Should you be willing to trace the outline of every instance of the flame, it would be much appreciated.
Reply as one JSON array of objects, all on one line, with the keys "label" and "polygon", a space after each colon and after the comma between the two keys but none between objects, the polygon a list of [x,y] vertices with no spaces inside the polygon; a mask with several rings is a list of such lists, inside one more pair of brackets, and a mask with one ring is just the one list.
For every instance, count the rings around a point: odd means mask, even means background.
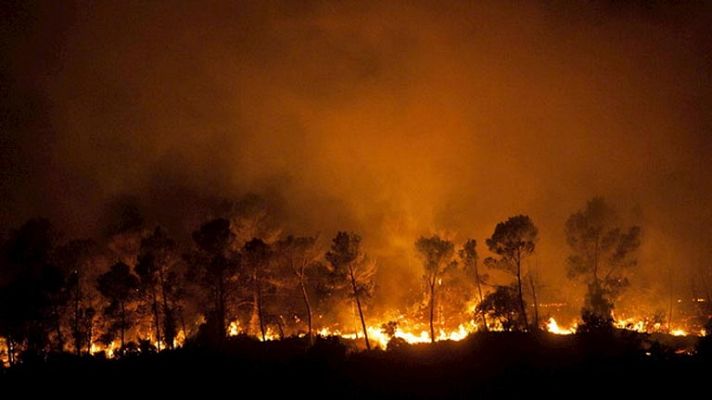
[{"label": "flame", "polygon": [[[409,344],[431,343],[429,327],[424,323],[414,322],[402,315],[398,315],[392,318],[383,318],[389,322],[396,321],[397,323],[391,332],[386,332],[383,328],[384,324],[373,320],[366,326],[369,340],[373,347],[379,347],[385,349],[390,341],[394,338],[399,338]],[[643,333],[667,333],[674,336],[704,336],[708,333],[703,329],[693,327],[675,326],[671,328],[664,324],[645,317],[614,317],[613,327]],[[474,318],[452,329],[436,329],[435,341],[460,341],[481,329]],[[316,336],[336,336],[351,340],[363,340],[363,334],[362,330],[344,331],[337,328],[325,326],[315,331]],[[574,334],[577,329],[577,320],[566,326],[561,326],[553,316],[546,321],[545,329],[550,333],[558,335],[567,335]],[[107,345],[97,342],[92,343],[90,349],[91,354],[105,353],[108,358],[114,358],[121,345],[117,339]],[[8,344],[6,338],[0,337],[0,366],[9,364]],[[247,332],[237,319],[228,324],[228,336],[236,336]],[[281,335],[271,327],[266,328],[264,341],[273,341],[281,339]],[[175,339],[175,347],[181,347],[185,344],[187,334],[184,330],[179,330]],[[503,326],[495,321],[490,321],[488,328],[492,331],[503,331]],[[261,334],[257,334],[257,339],[262,340]],[[304,337],[306,333],[300,333],[299,337]],[[148,337],[157,345],[149,333]]]},{"label": "flame", "polygon": [[9,366],[10,357],[9,352],[9,347],[6,339],[2,337],[0,337],[0,366]]},{"label": "flame", "polygon": [[107,346],[97,342],[92,342],[90,349],[90,354],[95,355],[99,353],[104,352],[108,358],[113,358],[117,350],[121,348],[119,340],[115,340]]},{"label": "flame", "polygon": [[[369,341],[374,347],[386,348],[389,341],[393,338],[399,338],[410,344],[426,343],[430,343],[431,339],[429,329],[421,329],[418,324],[412,324],[407,321],[399,322],[392,335],[388,334],[381,328],[384,324],[369,324],[366,329],[369,337]],[[455,329],[451,330],[439,329],[436,333],[435,341],[459,341],[465,339],[468,335],[477,331],[477,325],[471,321],[465,324],[461,324]],[[345,339],[354,340],[363,338],[363,331],[347,332],[343,332],[337,329],[333,330],[327,327],[324,327],[316,331],[319,336],[338,336]]]},{"label": "flame", "polygon": [[[241,328],[239,321],[235,320],[229,323],[228,330],[228,337],[236,336],[247,332]],[[279,340],[281,337],[278,332],[274,331],[271,327],[267,327],[265,333],[264,341],[270,341]],[[259,334],[255,335],[258,339],[262,341],[261,333],[257,333]]]},{"label": "flame", "polygon": [[574,323],[571,327],[567,328],[561,328],[553,317],[550,317],[546,326],[548,332],[559,335],[567,335],[572,334],[576,332],[576,324]]},{"label": "flame", "polygon": [[614,326],[619,329],[629,330],[641,333],[667,333],[674,336],[704,336],[704,330],[696,332],[694,332],[682,327],[669,327],[659,322],[652,322],[649,318],[632,317],[627,318],[618,318],[614,319]]},{"label": "flame", "polygon": [[241,330],[239,325],[239,321],[233,321],[229,323],[228,332],[228,336],[236,336],[240,334]]}]

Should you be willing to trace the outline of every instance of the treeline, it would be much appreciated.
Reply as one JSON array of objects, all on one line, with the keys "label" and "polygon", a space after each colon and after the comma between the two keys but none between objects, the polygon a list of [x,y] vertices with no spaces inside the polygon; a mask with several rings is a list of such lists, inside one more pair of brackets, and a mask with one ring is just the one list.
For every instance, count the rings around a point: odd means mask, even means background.
[{"label": "treeline", "polygon": [[[192,232],[189,241],[178,242],[161,226],[146,230],[141,223],[124,223],[104,240],[63,240],[47,219],[33,219],[9,233],[3,241],[0,277],[0,337],[4,338],[7,355],[10,364],[60,351],[87,354],[118,341],[117,356],[128,352],[169,350],[185,339],[218,345],[229,333],[237,331],[262,338],[303,334],[311,344],[318,328],[351,329],[357,320],[367,349],[371,347],[367,326],[369,307],[376,284],[377,263],[364,252],[360,235],[352,232],[339,232],[332,238],[286,235],[265,222],[265,210],[252,208],[205,221]],[[520,214],[498,224],[485,244],[491,255],[480,262],[476,239],[466,240],[461,246],[437,235],[415,239],[414,247],[422,262],[424,282],[420,297],[406,312],[409,319],[427,326],[434,342],[439,330],[452,327],[473,318],[480,329],[537,330],[542,324],[537,297],[538,279],[527,260],[535,253],[540,233],[531,218]],[[582,331],[611,329],[614,300],[628,284],[626,272],[636,265],[641,236],[639,226],[622,227],[615,211],[601,198],[594,198],[567,220],[565,227],[570,255],[567,260],[569,277],[586,283],[588,288],[582,309]],[[511,275],[511,282],[495,283],[486,272],[497,269]],[[383,329],[393,332],[399,321],[390,321]]]}]

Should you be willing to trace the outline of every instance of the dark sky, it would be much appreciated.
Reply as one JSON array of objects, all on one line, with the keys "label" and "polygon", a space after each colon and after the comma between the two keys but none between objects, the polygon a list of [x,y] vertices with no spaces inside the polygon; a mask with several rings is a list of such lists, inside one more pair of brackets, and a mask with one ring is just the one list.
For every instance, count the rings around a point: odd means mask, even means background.
[{"label": "dark sky", "polygon": [[594,195],[602,195],[616,205],[627,222],[644,225],[645,240],[636,290],[653,298],[660,293],[660,272],[674,267],[679,292],[685,295],[694,271],[709,267],[712,254],[712,81],[712,2],[518,1],[468,2],[261,1],[247,2],[114,2],[4,2],[1,7],[0,108],[0,225],[5,231],[32,216],[48,216],[68,235],[97,235],[112,204],[136,203],[149,221],[164,224],[179,236],[194,228],[217,198],[235,198],[249,192],[261,193],[278,207],[286,231],[331,235],[339,228],[361,232],[371,253],[380,261],[383,277],[421,277],[413,255],[413,242],[419,234],[441,233],[460,241],[473,236],[483,243],[497,222],[517,213],[529,213],[542,231],[537,261],[551,289],[564,283],[564,220]]}]

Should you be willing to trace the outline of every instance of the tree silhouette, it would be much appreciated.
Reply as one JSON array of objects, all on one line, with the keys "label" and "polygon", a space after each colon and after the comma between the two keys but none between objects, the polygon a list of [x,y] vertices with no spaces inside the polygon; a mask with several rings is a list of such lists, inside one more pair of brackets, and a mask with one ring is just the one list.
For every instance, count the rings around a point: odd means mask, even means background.
[{"label": "tree silhouette", "polygon": [[247,242],[255,238],[259,238],[268,243],[272,243],[276,241],[281,231],[276,222],[270,206],[265,198],[250,192],[236,201],[226,201],[221,206],[223,213],[230,222],[231,229],[235,236],[233,245],[235,251],[242,249]]},{"label": "tree silhouette", "polygon": [[56,351],[63,351],[63,337],[61,327],[61,318],[67,299],[64,275],[52,262],[52,256],[58,236],[47,219],[31,219],[10,234],[2,249],[2,276],[0,276],[0,335],[6,338],[10,362],[15,364],[17,353],[22,350],[26,359],[38,359],[51,348]]},{"label": "tree silhouette", "polygon": [[208,323],[213,326],[214,338],[221,342],[227,333],[226,326],[227,305],[229,282],[236,280],[240,261],[239,255],[231,251],[234,235],[231,230],[229,220],[219,218],[204,223],[192,236],[198,249],[187,256],[190,267],[190,277],[203,288],[209,292],[209,296],[212,307],[206,314],[208,318]]},{"label": "tree silhouette", "polygon": [[321,255],[317,244],[317,237],[295,237],[290,235],[285,239],[281,240],[276,243],[276,251],[282,262],[293,276],[296,285],[299,289],[304,305],[307,318],[309,345],[313,344],[313,314],[312,307],[307,288],[309,275],[308,274],[309,270],[320,266],[319,259]]},{"label": "tree silhouette", "polygon": [[252,312],[250,320],[250,328],[253,333],[258,326],[263,342],[266,338],[264,291],[270,272],[270,265],[273,255],[271,247],[260,239],[255,238],[244,244],[241,254],[242,254],[243,267],[247,270],[252,293]]},{"label": "tree silhouette", "polygon": [[91,333],[93,324],[94,310],[92,303],[92,286],[90,282],[90,275],[95,268],[99,257],[99,250],[97,245],[93,240],[86,239],[82,240],[73,240],[59,247],[54,253],[53,258],[57,266],[62,270],[66,277],[66,289],[70,305],[69,309],[70,329],[74,350],[77,355],[81,354],[83,347],[89,352],[92,340]]},{"label": "tree silhouette", "polygon": [[130,267],[122,262],[119,262],[111,266],[110,270],[99,276],[97,282],[97,287],[99,291],[110,303],[106,310],[108,315],[116,319],[113,325],[118,328],[120,333],[121,348],[123,352],[126,345],[125,336],[126,331],[131,327],[132,322],[128,315],[127,305],[138,296],[139,280],[135,275],[131,273]]},{"label": "tree silhouette", "polygon": [[491,320],[499,322],[503,329],[508,331],[516,328],[522,318],[520,314],[521,311],[517,292],[514,288],[507,286],[497,286],[496,290],[486,295],[481,303],[476,307],[476,311],[487,316]]},{"label": "tree silhouette", "polygon": [[453,243],[447,240],[441,239],[437,234],[429,238],[421,237],[416,241],[415,246],[423,262],[425,273],[425,279],[427,284],[429,295],[429,321],[431,342],[435,342],[434,318],[436,287],[438,285],[440,277],[451,264],[454,251],[454,247]]},{"label": "tree silhouette", "polygon": [[[148,300],[154,321],[154,327],[159,352],[162,339],[169,348],[173,348],[176,335],[176,319],[174,311],[169,302],[169,295],[175,292],[175,282],[173,269],[178,261],[175,249],[175,242],[169,238],[163,229],[157,227],[151,234],[142,240],[137,264],[134,269],[140,280],[143,296]],[[161,327],[163,327],[163,337],[161,337]],[[160,318],[162,312],[163,319]]]},{"label": "tree silhouette", "polygon": [[570,279],[583,278],[588,288],[582,313],[595,327],[612,321],[613,299],[629,284],[625,274],[627,270],[637,265],[636,253],[640,245],[640,227],[634,226],[625,229],[620,227],[617,213],[599,196],[587,202],[586,208],[571,215],[566,222],[565,229],[568,244],[571,252],[567,260],[567,272]]},{"label": "tree silhouette", "polygon": [[367,259],[361,248],[361,237],[355,233],[345,232],[337,232],[336,236],[332,241],[331,249],[326,254],[326,258],[333,268],[332,272],[341,282],[346,281],[351,288],[351,294],[356,304],[360,319],[367,349],[371,349],[366,325],[362,307],[362,298],[370,296],[373,289],[373,277],[375,273],[375,265]]},{"label": "tree silhouette", "polygon": [[[480,304],[484,299],[482,289],[482,285],[486,280],[486,275],[480,275],[478,268],[478,254],[476,249],[477,243],[475,239],[468,239],[458,254],[461,261],[472,273],[478,294],[478,300]],[[482,310],[480,314],[484,330],[489,331],[485,316],[485,312]]]},{"label": "tree silhouette", "polygon": [[538,230],[529,217],[524,215],[519,215],[510,218],[503,222],[498,223],[492,236],[485,241],[490,251],[498,255],[498,258],[488,258],[484,261],[489,267],[501,269],[515,275],[516,279],[517,291],[522,322],[525,329],[529,326],[523,294],[523,288],[522,279],[523,275],[522,262],[525,258],[534,252],[536,243],[538,239]]}]

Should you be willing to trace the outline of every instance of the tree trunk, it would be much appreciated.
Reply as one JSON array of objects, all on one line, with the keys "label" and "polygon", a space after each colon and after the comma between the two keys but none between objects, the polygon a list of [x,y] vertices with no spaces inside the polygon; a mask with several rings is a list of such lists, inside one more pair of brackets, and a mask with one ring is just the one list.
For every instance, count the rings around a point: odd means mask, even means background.
[{"label": "tree trunk", "polygon": [[248,334],[254,334],[256,338],[259,335],[258,330],[261,331],[261,323],[258,287],[257,280],[257,272],[256,268],[253,268],[252,273],[252,307],[251,314],[248,326]]},{"label": "tree trunk", "polygon": [[[164,321],[169,317],[174,319],[175,317],[173,314],[173,312],[169,306],[165,279],[164,281],[163,271],[159,268],[159,282],[161,290],[162,299],[164,315]],[[170,349],[174,349],[174,342],[176,333],[175,330],[170,334],[170,338],[168,338],[168,334],[164,326],[164,335],[169,342],[167,344]],[[175,323],[173,323],[173,327],[175,328]]]},{"label": "tree trunk", "polygon": [[80,326],[80,311],[81,305],[80,298],[81,294],[79,282],[79,276],[77,279],[77,283],[74,295],[74,307],[73,334],[75,352],[78,357],[81,353],[82,343],[81,337]]},{"label": "tree trunk", "polygon": [[8,360],[9,364],[11,367],[15,365],[15,343],[13,339],[7,338],[6,340],[8,351]]},{"label": "tree trunk", "polygon": [[125,331],[126,323],[125,306],[123,301],[120,302],[121,318],[121,327],[120,331],[121,341],[121,348],[123,351],[125,344]]},{"label": "tree trunk", "polygon": [[218,336],[219,341],[222,343],[226,335],[225,312],[225,307],[224,284],[222,274],[218,280],[218,284],[216,296],[216,300],[217,306],[216,313]]},{"label": "tree trunk", "polygon": [[184,342],[188,335],[186,328],[186,327],[184,315],[182,306],[179,306],[179,315],[181,323],[182,330],[183,332],[184,340]]},{"label": "tree trunk", "polygon": [[[480,277],[478,271],[477,261],[475,259],[474,266],[475,278],[479,297],[479,301],[481,304],[483,300],[483,296],[481,286]],[[484,309],[481,309],[480,312],[484,330],[485,332],[489,331],[485,315],[485,313]]]},{"label": "tree trunk", "polygon": [[277,318],[276,320],[278,328],[279,334],[279,339],[282,340],[284,339],[284,327],[283,329],[284,324],[282,319],[281,318]]},{"label": "tree trunk", "polygon": [[672,269],[670,266],[668,269],[669,287],[670,291],[669,296],[669,306],[668,319],[667,323],[668,331],[672,331],[672,322],[674,298],[673,290],[673,286]]},{"label": "tree trunk", "polygon": [[364,335],[366,347],[369,351],[371,349],[369,340],[368,335],[367,328],[362,310],[354,274],[350,266],[349,271],[351,280],[352,288],[356,302],[359,315]]},{"label": "tree trunk", "polygon": [[522,285],[521,276],[521,256],[519,250],[517,250],[517,256],[516,260],[517,268],[517,276],[518,292],[519,298],[520,308],[524,322],[525,329],[527,329],[529,326],[525,305],[523,297]]},{"label": "tree trunk", "polygon": [[87,333],[86,338],[87,354],[91,356],[91,352],[93,340],[93,316],[88,319],[88,326],[86,327],[86,331]]},{"label": "tree trunk", "polygon": [[598,285],[598,271],[599,241],[599,237],[598,235],[596,236],[594,252],[593,275],[594,283],[597,287]]},{"label": "tree trunk", "polygon": [[435,285],[436,279],[434,276],[429,283],[430,289],[430,306],[429,319],[430,331],[431,343],[435,342],[434,319],[435,294]]},{"label": "tree trunk", "polygon": [[261,290],[261,286],[258,281],[257,286],[257,307],[259,323],[262,341],[266,341],[266,332],[263,313],[262,297]]},{"label": "tree trunk", "polygon": [[533,324],[534,330],[538,330],[539,328],[539,318],[538,301],[537,299],[535,283],[532,275],[530,270],[529,277],[529,281],[532,292],[533,299],[534,305],[534,320]]},{"label": "tree trunk", "polygon": [[158,307],[158,300],[155,285],[152,285],[151,292],[152,290],[152,306],[154,317],[157,350],[160,351],[161,349],[161,340],[160,319]]},{"label": "tree trunk", "polygon": [[310,346],[313,344],[312,317],[312,312],[310,303],[307,292],[305,286],[303,278],[300,281],[300,285],[305,306],[307,314],[308,330],[308,342]]},{"label": "tree trunk", "polygon": [[63,352],[64,344],[63,336],[61,330],[61,323],[59,310],[57,306],[53,304],[52,311],[54,315],[54,325],[55,332],[57,336],[57,352]]}]

